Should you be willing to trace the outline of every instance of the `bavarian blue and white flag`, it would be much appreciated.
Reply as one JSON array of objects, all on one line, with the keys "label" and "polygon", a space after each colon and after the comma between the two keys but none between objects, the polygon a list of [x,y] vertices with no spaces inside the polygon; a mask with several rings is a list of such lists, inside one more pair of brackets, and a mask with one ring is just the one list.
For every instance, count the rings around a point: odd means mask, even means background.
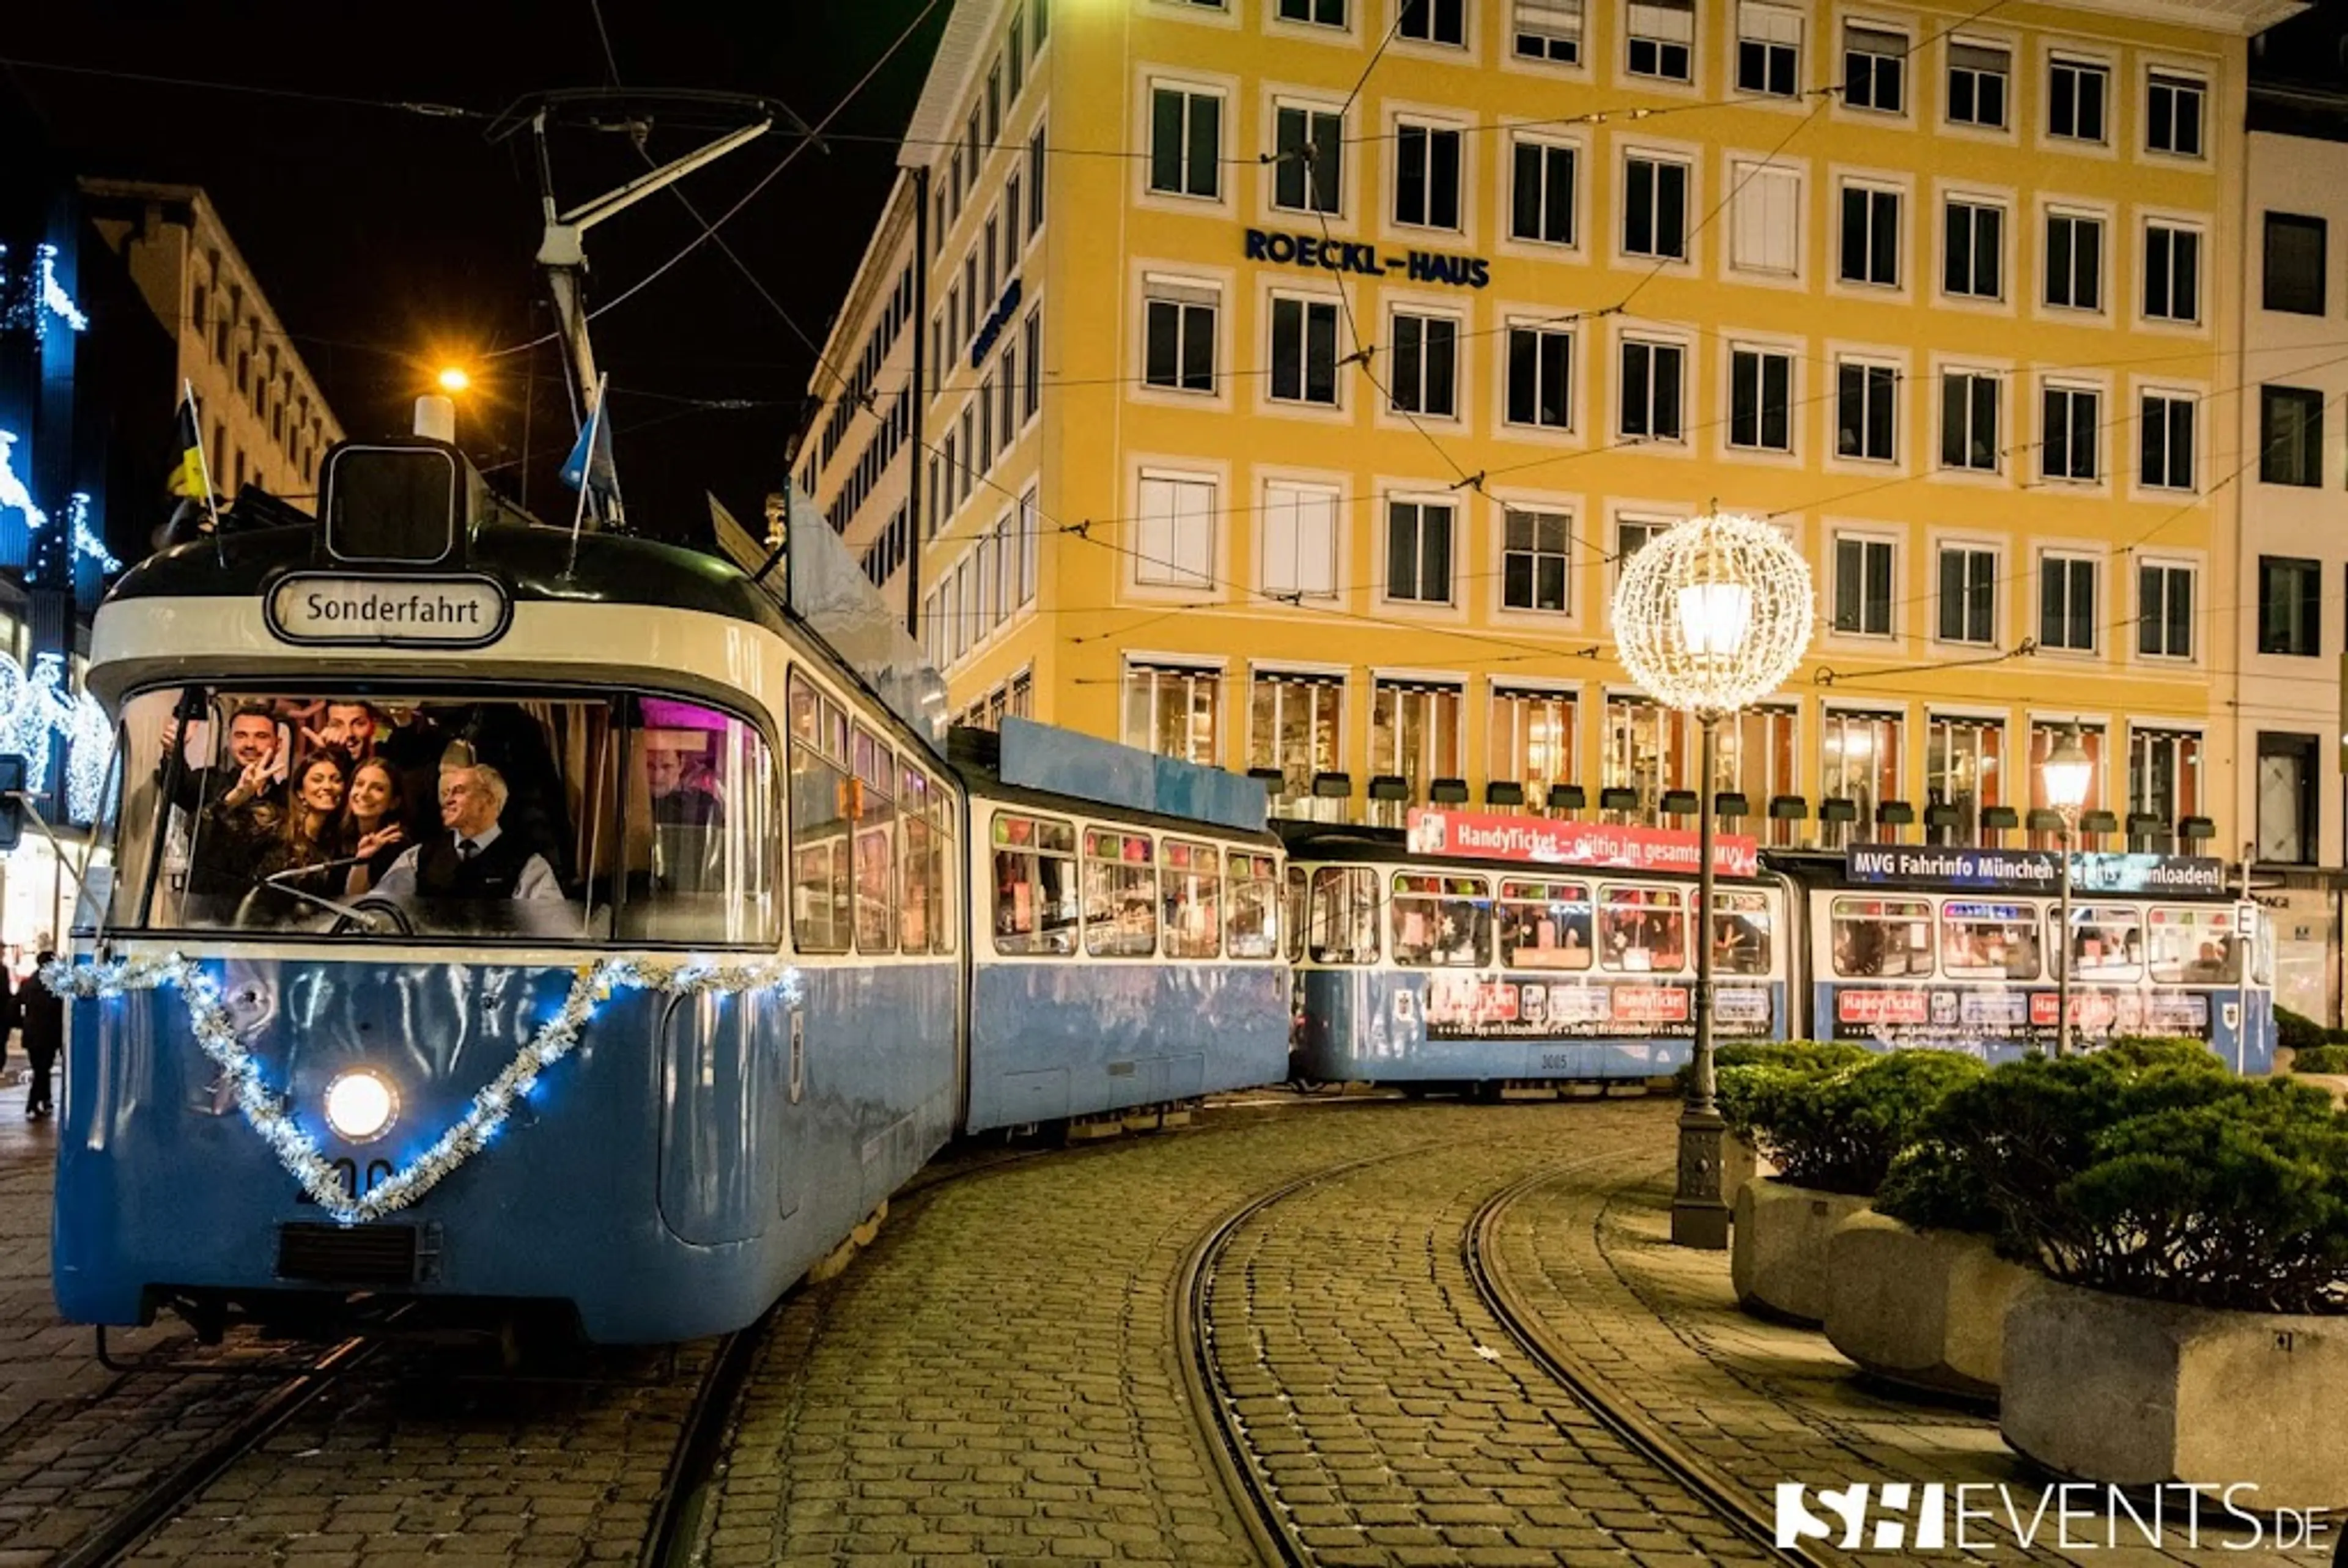
[{"label": "bavarian blue and white flag", "polygon": [[586,489],[598,505],[599,511],[607,516],[616,511],[619,495],[606,404],[609,387],[607,374],[598,388],[585,425],[559,471],[562,483],[574,490]]}]

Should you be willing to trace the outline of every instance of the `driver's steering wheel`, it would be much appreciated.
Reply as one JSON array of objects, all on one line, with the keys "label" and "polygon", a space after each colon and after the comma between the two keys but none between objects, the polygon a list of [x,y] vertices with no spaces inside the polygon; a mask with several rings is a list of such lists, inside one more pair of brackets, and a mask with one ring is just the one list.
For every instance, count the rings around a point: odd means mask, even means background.
[{"label": "driver's steering wheel", "polygon": [[[380,913],[388,916],[397,934],[406,938],[415,934],[415,926],[407,913],[396,901],[386,897],[371,896],[360,898],[352,907],[355,910],[369,914]],[[337,918],[329,934],[342,935],[359,929],[358,923],[350,916],[342,916]]]}]

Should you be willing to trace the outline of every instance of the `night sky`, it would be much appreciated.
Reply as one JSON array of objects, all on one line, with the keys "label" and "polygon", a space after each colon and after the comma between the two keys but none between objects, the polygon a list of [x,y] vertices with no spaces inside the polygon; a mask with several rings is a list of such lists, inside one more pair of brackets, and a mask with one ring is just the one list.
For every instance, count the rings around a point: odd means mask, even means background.
[{"label": "night sky", "polygon": [[[526,408],[530,414],[529,501],[541,517],[567,522],[572,497],[552,477],[573,432],[555,344],[489,361],[485,354],[551,330],[543,278],[532,266],[541,221],[530,136],[491,144],[485,121],[38,68],[32,62],[372,100],[427,101],[493,114],[536,90],[621,85],[765,94],[819,123],[918,16],[912,36],[829,127],[828,150],[807,148],[718,233],[775,297],[770,305],[712,241],[592,324],[597,354],[613,386],[617,465],[632,522],[640,531],[704,540],[710,488],[747,520],[780,477],[819,346],[890,186],[896,149],[952,0],[767,0],[764,5],[601,0],[609,61],[591,0],[427,0],[343,11],[281,1],[201,7],[71,3],[13,14],[1,71],[83,171],[203,185],[348,434],[374,436],[408,429],[411,402],[445,358],[475,363],[482,381],[459,415],[459,444],[512,495],[520,490]],[[676,254],[700,230],[675,197],[664,192],[589,231],[589,306],[612,298]],[[555,189],[565,208],[604,192],[648,167],[625,132],[576,127],[553,138]],[[703,216],[714,220],[802,142],[778,134],[745,147],[681,186]],[[654,110],[646,149],[662,162],[709,138],[733,111],[671,108]],[[748,409],[707,409],[689,400],[750,400]]]}]

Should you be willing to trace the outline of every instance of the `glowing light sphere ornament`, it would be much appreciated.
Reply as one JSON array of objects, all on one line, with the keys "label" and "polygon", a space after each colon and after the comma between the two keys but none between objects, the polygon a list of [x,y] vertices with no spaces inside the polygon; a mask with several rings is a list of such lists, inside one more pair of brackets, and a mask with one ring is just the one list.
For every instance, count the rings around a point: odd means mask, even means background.
[{"label": "glowing light sphere ornament", "polygon": [[1781,532],[1766,522],[1736,514],[1716,513],[1683,522],[1650,540],[1622,568],[1612,602],[1619,658],[1636,684],[1654,700],[1673,709],[1710,715],[1731,713],[1770,693],[1795,670],[1807,648],[1816,612],[1808,565]]}]

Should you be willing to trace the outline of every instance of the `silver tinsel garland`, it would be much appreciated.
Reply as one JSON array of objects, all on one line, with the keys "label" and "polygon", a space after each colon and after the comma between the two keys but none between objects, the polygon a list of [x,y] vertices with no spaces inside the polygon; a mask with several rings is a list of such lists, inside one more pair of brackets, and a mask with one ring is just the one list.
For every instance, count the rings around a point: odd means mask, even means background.
[{"label": "silver tinsel garland", "polygon": [[240,1041],[217,983],[196,960],[175,954],[160,958],[133,958],[82,965],[55,959],[40,970],[41,982],[60,997],[109,997],[170,985],[186,997],[194,1037],[204,1052],[221,1069],[245,1119],[321,1209],[345,1225],[374,1222],[415,1202],[482,1148],[506,1122],[515,1101],[529,1092],[544,1071],[574,1049],[596,1006],[620,990],[657,990],[672,995],[738,995],[778,989],[796,1000],[799,981],[795,968],[777,961],[727,965],[696,958],[672,965],[639,958],[611,957],[580,968],[561,1006],[494,1079],[474,1095],[465,1115],[412,1160],[355,1199],[345,1190],[335,1169],[263,1080],[260,1065]]}]

